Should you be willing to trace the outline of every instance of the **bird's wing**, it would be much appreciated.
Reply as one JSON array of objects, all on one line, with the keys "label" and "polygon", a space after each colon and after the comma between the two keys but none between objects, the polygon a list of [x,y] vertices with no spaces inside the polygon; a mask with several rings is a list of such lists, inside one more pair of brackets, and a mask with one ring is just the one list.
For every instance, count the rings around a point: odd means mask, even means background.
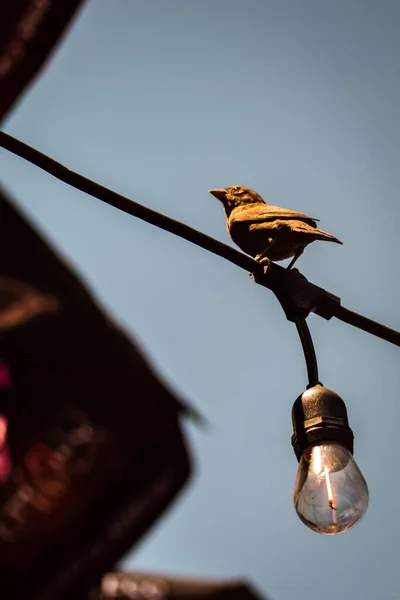
[{"label": "bird's wing", "polygon": [[265,221],[267,220],[252,222],[249,226],[249,231],[264,231],[272,232],[275,230],[279,230],[282,228],[289,227],[292,232],[306,236],[312,236],[313,239],[335,242],[335,243],[342,244],[340,240],[331,234],[327,232],[317,229],[315,225],[311,226],[308,222],[298,219],[276,219],[273,221]]},{"label": "bird's wing", "polygon": [[267,204],[255,203],[255,204],[240,206],[234,209],[234,221],[251,221],[255,222],[278,219],[302,219],[309,222],[314,221],[315,223],[319,219],[312,218],[302,213],[291,210]]}]

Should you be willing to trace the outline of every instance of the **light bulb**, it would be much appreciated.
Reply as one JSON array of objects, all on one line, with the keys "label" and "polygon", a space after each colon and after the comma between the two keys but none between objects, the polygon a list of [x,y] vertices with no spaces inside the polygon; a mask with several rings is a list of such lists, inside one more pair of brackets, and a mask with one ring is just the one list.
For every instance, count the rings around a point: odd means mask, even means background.
[{"label": "light bulb", "polygon": [[337,443],[329,442],[322,442],[305,448],[300,460],[294,491],[294,503],[296,511],[301,520],[311,529],[319,533],[331,535],[347,531],[357,523],[364,515],[368,506],[369,494],[366,482],[351,454],[345,447]]}]

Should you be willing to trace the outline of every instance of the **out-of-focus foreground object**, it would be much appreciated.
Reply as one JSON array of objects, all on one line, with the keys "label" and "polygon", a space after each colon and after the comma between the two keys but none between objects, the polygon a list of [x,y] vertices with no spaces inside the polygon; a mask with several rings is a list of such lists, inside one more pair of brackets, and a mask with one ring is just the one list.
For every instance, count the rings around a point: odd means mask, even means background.
[{"label": "out-of-focus foreground object", "polygon": [[90,600],[108,600],[112,598],[117,598],[121,600],[244,600],[268,600],[254,591],[245,581],[236,579],[212,580],[205,580],[170,577],[158,574],[146,573],[130,573],[116,572],[107,574],[103,579],[99,589],[92,589],[90,595]]},{"label": "out-of-focus foreground object", "polygon": [[[166,508],[187,481],[191,468],[178,417],[187,409],[154,374],[140,351],[111,323],[79,281],[25,220],[4,192],[0,189],[0,587],[2,596],[35,600],[87,599],[88,590],[123,556]],[[0,118],[4,116],[49,57],[83,0],[15,0],[4,7],[0,27]]]},{"label": "out-of-focus foreground object", "polygon": [[9,2],[5,2],[2,7],[0,23],[0,118],[4,116],[21,93],[49,57],[51,52],[70,23],[78,8],[83,4],[85,0],[70,0],[61,2],[56,0],[13,0]]},{"label": "out-of-focus foreground object", "polygon": [[87,598],[87,590],[106,573],[154,522],[180,490],[190,474],[190,462],[180,427],[179,414],[185,412],[184,405],[156,377],[138,349],[111,323],[79,281],[19,213],[3,192],[0,197],[0,584],[3,596],[37,599]]}]

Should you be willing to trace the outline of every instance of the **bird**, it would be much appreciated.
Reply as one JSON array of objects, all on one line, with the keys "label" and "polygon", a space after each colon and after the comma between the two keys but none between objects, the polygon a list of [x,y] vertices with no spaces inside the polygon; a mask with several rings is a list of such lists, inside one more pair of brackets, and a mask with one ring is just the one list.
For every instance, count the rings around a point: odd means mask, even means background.
[{"label": "bird", "polygon": [[316,240],[328,241],[343,244],[338,238],[331,234],[317,228],[318,219],[312,218],[302,213],[266,203],[260,195],[252,189],[241,186],[232,186],[222,189],[210,189],[209,193],[222,202],[226,215],[228,232],[232,240],[244,252],[252,256],[260,263],[266,263],[270,260],[275,262],[294,257],[287,268],[291,270],[297,260],[303,252],[306,246]]}]

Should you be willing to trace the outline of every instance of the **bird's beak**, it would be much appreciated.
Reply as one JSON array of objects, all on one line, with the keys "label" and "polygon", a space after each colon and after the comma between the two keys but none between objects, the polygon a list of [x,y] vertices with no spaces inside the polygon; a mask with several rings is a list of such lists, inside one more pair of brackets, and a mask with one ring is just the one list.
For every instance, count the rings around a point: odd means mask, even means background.
[{"label": "bird's beak", "polygon": [[210,188],[209,193],[216,197],[219,201],[223,202],[226,198],[226,189],[211,189]]}]

